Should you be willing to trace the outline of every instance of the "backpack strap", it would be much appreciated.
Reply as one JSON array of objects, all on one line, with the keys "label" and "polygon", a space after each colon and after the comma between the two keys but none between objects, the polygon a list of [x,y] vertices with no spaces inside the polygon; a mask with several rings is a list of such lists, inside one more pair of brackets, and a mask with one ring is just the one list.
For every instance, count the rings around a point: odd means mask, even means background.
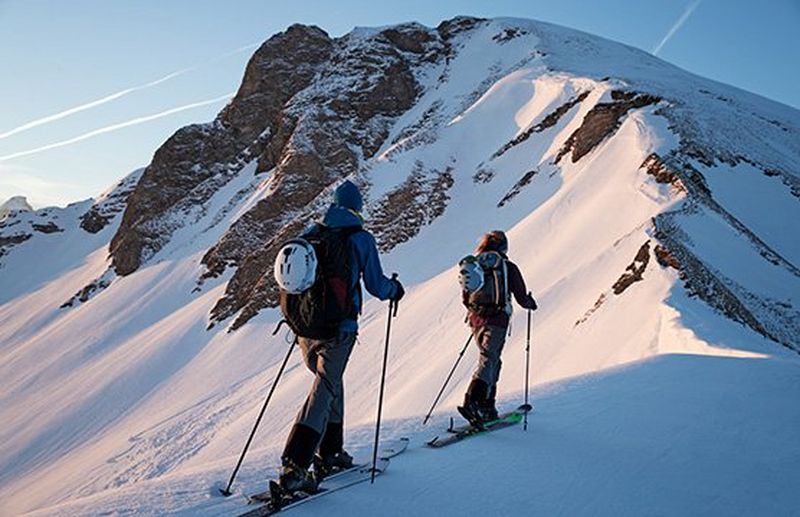
[{"label": "backpack strap", "polygon": [[[353,235],[367,231],[360,225],[349,226],[336,228],[329,228],[330,231],[338,232],[351,248],[352,258],[353,259],[350,263],[351,275],[353,269],[357,267],[356,254],[351,239]],[[358,304],[354,304],[353,310],[355,314],[351,315],[356,318],[361,314],[363,306],[363,294],[359,272],[356,276],[355,286],[348,286],[348,290],[351,296],[357,295]]]},{"label": "backpack strap", "polygon": [[513,311],[513,306],[509,289],[507,258],[503,257],[502,261],[503,275],[504,286],[505,306],[505,311],[510,317]]}]

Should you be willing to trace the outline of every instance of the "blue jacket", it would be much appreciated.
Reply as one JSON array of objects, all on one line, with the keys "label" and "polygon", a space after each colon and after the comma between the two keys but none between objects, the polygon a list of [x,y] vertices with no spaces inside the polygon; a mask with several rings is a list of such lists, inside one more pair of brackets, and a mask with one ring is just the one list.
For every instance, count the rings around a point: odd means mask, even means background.
[{"label": "blue jacket", "polygon": [[[360,313],[362,305],[361,292],[357,287],[363,277],[364,286],[369,293],[382,300],[386,300],[396,295],[396,285],[383,274],[375,239],[372,234],[367,231],[359,231],[350,236],[352,254],[351,258],[352,270],[351,285],[354,298],[354,305]],[[362,227],[362,221],[359,216],[347,209],[333,204],[327,212],[321,224],[330,228]],[[358,325],[357,320],[343,320],[339,330],[351,332],[357,331]],[[308,232],[316,230],[316,225],[309,228]]]}]

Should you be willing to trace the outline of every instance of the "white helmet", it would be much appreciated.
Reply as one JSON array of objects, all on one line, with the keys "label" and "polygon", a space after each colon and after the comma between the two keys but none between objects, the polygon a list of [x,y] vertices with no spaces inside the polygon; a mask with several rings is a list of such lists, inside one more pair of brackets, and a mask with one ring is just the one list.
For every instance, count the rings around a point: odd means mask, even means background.
[{"label": "white helmet", "polygon": [[476,292],[484,285],[484,276],[483,269],[474,256],[468,255],[459,262],[459,283],[461,286],[462,290],[469,292]]},{"label": "white helmet", "polygon": [[274,266],[274,277],[280,288],[291,294],[299,294],[312,286],[315,280],[318,261],[313,246],[306,240],[298,238],[289,241],[281,248],[276,258]]}]

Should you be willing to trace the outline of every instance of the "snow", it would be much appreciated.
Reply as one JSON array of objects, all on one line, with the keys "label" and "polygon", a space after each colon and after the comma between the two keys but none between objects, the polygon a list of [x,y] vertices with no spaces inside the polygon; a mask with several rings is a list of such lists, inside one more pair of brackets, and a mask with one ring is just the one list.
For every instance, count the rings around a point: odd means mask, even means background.
[{"label": "snow", "polygon": [[[785,447],[792,442],[800,409],[792,400],[800,375],[795,361],[696,354],[666,354],[598,373],[536,388],[533,393],[535,408],[526,433],[520,426],[476,438],[439,450],[424,448],[423,441],[440,432],[446,422],[436,417],[427,431],[419,431],[419,419],[389,420],[383,434],[394,435],[403,429],[413,436],[410,450],[393,460],[387,473],[372,486],[366,484],[328,496],[294,511],[297,515],[352,515],[353,511],[373,515],[494,513],[499,514],[596,515],[640,514],[663,515],[755,514],[792,515],[797,502],[790,474],[800,458],[797,450]],[[179,474],[143,482],[135,488],[114,489],[100,495],[47,509],[42,515],[81,514],[100,510],[111,513],[161,513],[168,509],[178,515],[226,515],[246,507],[240,495],[227,499],[210,495],[210,485],[227,479],[225,466],[219,464],[208,472],[185,469]],[[370,425],[349,430],[351,448],[361,459],[369,456]],[[246,468],[239,483],[255,490],[264,474]],[[506,407],[515,403],[519,392],[504,397]],[[539,361],[534,343],[533,361]],[[487,486],[487,479],[499,480]],[[790,389],[783,397],[774,396]]]},{"label": "snow", "polygon": [[711,169],[705,174],[714,197],[736,217],[755,232],[758,236],[787,260],[795,265],[800,265],[800,240],[797,233],[796,222],[800,220],[800,204],[781,181],[779,177],[770,177],[748,164],[741,164],[734,167]]},{"label": "snow", "polygon": [[[382,437],[410,436],[411,446],[374,485],[360,485],[295,509],[297,515],[405,514],[638,515],[792,515],[800,503],[794,484],[800,453],[796,432],[800,419],[800,357],[689,297],[676,271],[659,266],[652,256],[642,278],[618,297],[609,290],[648,239],[653,247],[652,217],[683,206],[685,195],[657,183],[639,167],[650,153],[666,154],[681,143],[658,105],[630,112],[616,133],[579,161],[551,162],[589,109],[626,81],[655,88],[672,100],[686,94],[684,108],[695,101],[697,84],[772,116],[770,102],[693,76],[634,49],[545,24],[503,18],[456,37],[457,54],[445,70],[426,70],[425,90],[417,105],[397,121],[384,147],[366,166],[373,201],[403,182],[418,161],[428,170],[450,167],[455,181],[445,213],[382,258],[386,271],[398,271],[407,291],[392,329]],[[215,489],[225,485],[288,347],[287,335],[270,335],[280,315],[267,309],[234,334],[219,325],[208,331],[208,313],[224,291],[229,275],[208,281],[196,291],[203,253],[270,188],[271,173],[254,176],[254,162],[242,169],[176,230],[168,244],[136,273],[118,279],[86,303],[64,311],[58,306],[108,270],[107,246],[120,218],[94,236],[77,226],[91,201],[50,212],[65,232],[35,236],[0,260],[0,515],[127,514],[231,515],[246,509],[243,497],[220,498]],[[477,356],[470,346],[428,426],[420,423],[468,336],[454,266],[484,231],[496,228],[508,231],[511,252],[541,307],[533,316],[531,378],[534,409],[527,433],[518,426],[437,450],[425,448],[423,442],[442,432],[462,397]],[[742,165],[705,171],[715,199],[789,261],[797,265],[797,204],[781,180]],[[798,280],[787,270],[769,263],[716,213],[701,210],[678,218],[697,255],[751,291],[787,303],[797,302]],[[388,306],[371,298],[364,307],[359,338],[346,373],[346,445],[358,458],[370,456]],[[237,494],[259,491],[276,472],[283,442],[312,379],[295,350],[235,484]],[[526,313],[518,309],[513,316],[499,389],[501,407],[512,408],[523,399]],[[562,116],[558,123],[493,159],[498,149],[584,90],[589,96]],[[432,107],[435,113],[425,130],[436,137],[408,148],[393,141]],[[500,45],[491,38],[501,30],[518,25],[530,32]],[[539,170],[509,203],[497,205],[529,170]],[[797,147],[785,137],[774,146],[790,157]],[[699,126],[716,122],[723,111],[711,107]],[[488,183],[472,179],[482,166],[495,172]],[[718,140],[726,144],[739,137],[727,129]],[[368,39],[376,30],[363,28],[352,38]],[[779,120],[799,120],[795,111]]]},{"label": "snow", "polygon": [[13,196],[0,204],[0,221],[13,211],[32,211],[33,209],[24,196]]}]

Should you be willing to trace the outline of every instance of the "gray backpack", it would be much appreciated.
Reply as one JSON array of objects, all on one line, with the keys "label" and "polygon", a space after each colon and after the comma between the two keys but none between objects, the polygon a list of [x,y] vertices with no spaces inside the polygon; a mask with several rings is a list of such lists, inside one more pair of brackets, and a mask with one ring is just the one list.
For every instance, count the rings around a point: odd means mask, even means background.
[{"label": "gray backpack", "polygon": [[483,283],[479,288],[473,291],[467,291],[467,306],[470,311],[481,317],[489,317],[496,316],[504,312],[510,315],[511,309],[507,276],[507,266],[506,261],[499,252],[492,251],[480,253],[476,258],[477,263],[483,271]]}]

